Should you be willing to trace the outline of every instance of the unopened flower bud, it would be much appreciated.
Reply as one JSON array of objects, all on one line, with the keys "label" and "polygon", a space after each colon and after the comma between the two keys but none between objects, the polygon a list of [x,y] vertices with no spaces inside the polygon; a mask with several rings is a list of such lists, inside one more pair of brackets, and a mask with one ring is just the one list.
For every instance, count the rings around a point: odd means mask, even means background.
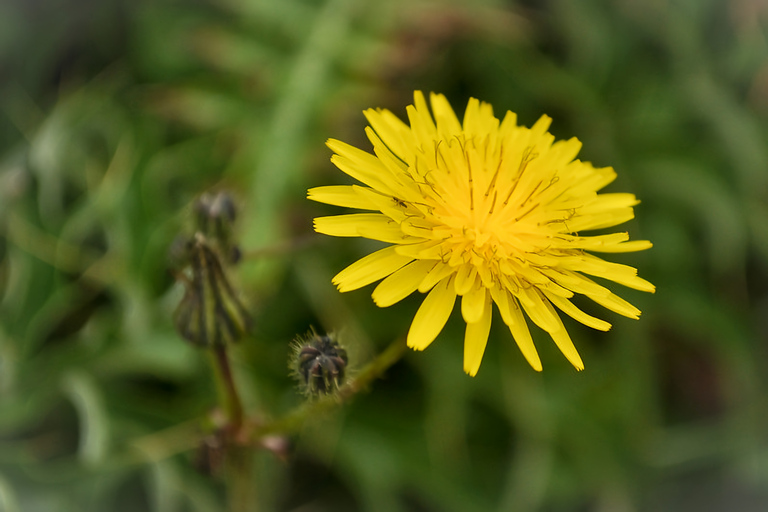
[{"label": "unopened flower bud", "polygon": [[231,285],[216,252],[211,249],[204,234],[197,233],[189,246],[189,257],[191,272],[191,280],[187,278],[185,294],[175,313],[174,321],[177,329],[184,338],[196,345],[207,346],[239,341],[250,329],[251,318],[240,300],[236,291]]},{"label": "unopened flower bud", "polygon": [[313,332],[308,338],[298,340],[293,364],[294,370],[305,393],[313,397],[330,394],[337,391],[344,382],[348,360],[346,350],[340,346],[331,335],[319,335]]},{"label": "unopened flower bud", "polygon": [[228,264],[234,264],[238,262],[240,255],[240,251],[233,241],[233,229],[237,214],[234,200],[229,193],[223,191],[215,194],[204,193],[196,200],[193,207],[195,215],[196,229],[219,246],[223,257]]}]

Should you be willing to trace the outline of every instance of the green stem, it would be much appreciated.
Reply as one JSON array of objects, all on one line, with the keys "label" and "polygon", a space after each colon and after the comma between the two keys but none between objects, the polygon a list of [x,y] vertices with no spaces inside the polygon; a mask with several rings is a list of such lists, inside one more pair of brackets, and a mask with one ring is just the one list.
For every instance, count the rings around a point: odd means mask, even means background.
[{"label": "green stem", "polygon": [[220,404],[225,414],[227,421],[227,426],[235,436],[239,432],[243,424],[243,407],[234,381],[228,356],[225,346],[217,344],[213,347],[211,352],[215,378],[218,390]]},{"label": "green stem", "polygon": [[229,447],[227,455],[228,459],[229,473],[227,480],[227,492],[230,512],[255,512],[259,509],[256,492],[256,483],[253,478],[253,451],[251,447],[237,446]]}]

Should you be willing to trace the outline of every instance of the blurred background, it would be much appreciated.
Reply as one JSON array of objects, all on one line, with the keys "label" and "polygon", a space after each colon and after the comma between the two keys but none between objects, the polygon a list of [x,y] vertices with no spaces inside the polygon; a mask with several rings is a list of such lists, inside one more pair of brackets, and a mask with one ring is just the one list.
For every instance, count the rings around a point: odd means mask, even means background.
[{"label": "blurred background", "polygon": [[619,229],[656,244],[650,251],[610,258],[634,266],[659,289],[655,295],[613,288],[644,312],[639,322],[580,304],[615,325],[607,334],[564,320],[587,366],[577,374],[543,331],[533,332],[545,369],[538,374],[527,365],[497,316],[480,373],[473,379],[462,373],[463,324],[457,310],[437,342],[424,353],[410,352],[349,405],[309,420],[279,453],[254,449],[249,511],[768,511],[768,2],[762,0],[476,0],[324,0],[4,0],[0,8],[0,511],[227,511],[226,482],[195,470],[195,450],[177,440],[174,429],[197,422],[215,406],[216,394],[207,358],[175,333],[171,317],[184,291],[168,270],[168,247],[190,224],[190,203],[205,190],[231,190],[239,206],[238,231],[245,256],[234,277],[254,314],[254,334],[231,351],[236,379],[249,416],[278,419],[304,401],[287,371],[291,340],[311,329],[338,332],[357,368],[405,333],[422,298],[417,295],[384,310],[372,304],[371,287],[341,295],[330,285],[332,275],[379,245],[369,241],[313,236],[311,218],[342,211],[305,200],[307,187],[352,182],[329,163],[328,136],[366,148],[363,108],[386,107],[402,117],[415,89],[445,93],[460,114],[470,96],[492,103],[498,116],[511,109],[529,126],[543,113],[553,116],[552,134],[583,141],[582,159],[617,169],[620,178],[607,189],[637,194],[636,220]]}]

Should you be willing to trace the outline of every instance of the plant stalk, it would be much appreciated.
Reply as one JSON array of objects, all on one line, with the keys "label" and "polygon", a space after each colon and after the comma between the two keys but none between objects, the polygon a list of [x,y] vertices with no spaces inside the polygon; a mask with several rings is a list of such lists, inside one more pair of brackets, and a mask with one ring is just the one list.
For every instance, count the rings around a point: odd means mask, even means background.
[{"label": "plant stalk", "polygon": [[243,423],[244,414],[242,404],[234,380],[226,348],[224,345],[217,344],[212,347],[212,363],[219,396],[219,401],[225,415],[227,423],[227,427],[235,436],[239,433]]}]

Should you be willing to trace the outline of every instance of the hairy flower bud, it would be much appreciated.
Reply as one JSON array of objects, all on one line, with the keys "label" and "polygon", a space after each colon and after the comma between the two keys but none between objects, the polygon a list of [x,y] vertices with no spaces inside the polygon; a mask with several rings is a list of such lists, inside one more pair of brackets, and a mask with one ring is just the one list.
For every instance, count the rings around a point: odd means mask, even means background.
[{"label": "hairy flower bud", "polygon": [[298,339],[295,348],[295,355],[292,362],[292,367],[299,380],[300,385],[306,394],[314,397],[330,394],[338,390],[344,382],[348,360],[347,352],[337,342],[332,335],[319,335],[313,331],[306,339]]}]

